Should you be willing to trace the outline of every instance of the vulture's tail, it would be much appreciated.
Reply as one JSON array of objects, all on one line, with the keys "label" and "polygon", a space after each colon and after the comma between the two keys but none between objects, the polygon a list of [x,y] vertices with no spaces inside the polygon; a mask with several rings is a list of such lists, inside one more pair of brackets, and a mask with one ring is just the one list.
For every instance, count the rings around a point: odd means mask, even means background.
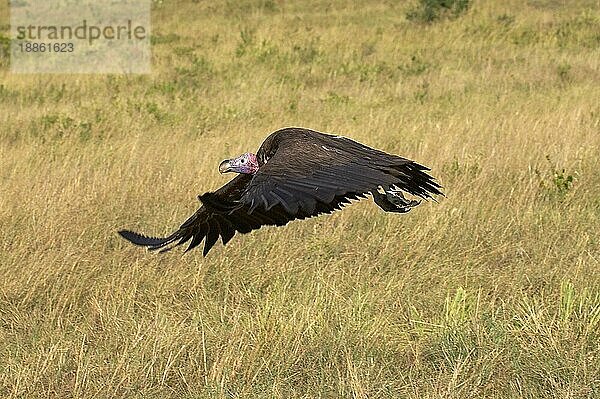
[{"label": "vulture's tail", "polygon": [[443,192],[441,191],[442,187],[432,176],[425,172],[430,170],[426,167],[415,162],[412,162],[396,167],[396,169],[400,174],[400,181],[394,185],[406,192],[424,199],[431,199],[435,201],[434,195],[439,195],[444,196]]}]

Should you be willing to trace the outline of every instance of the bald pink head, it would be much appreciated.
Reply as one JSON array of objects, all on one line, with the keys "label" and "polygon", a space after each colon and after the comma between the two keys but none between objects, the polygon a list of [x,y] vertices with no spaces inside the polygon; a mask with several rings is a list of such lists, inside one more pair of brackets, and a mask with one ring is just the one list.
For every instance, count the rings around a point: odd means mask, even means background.
[{"label": "bald pink head", "polygon": [[219,167],[220,173],[224,173],[233,172],[244,174],[253,174],[257,172],[259,167],[257,158],[255,154],[251,153],[245,153],[234,159],[226,160],[222,161]]}]

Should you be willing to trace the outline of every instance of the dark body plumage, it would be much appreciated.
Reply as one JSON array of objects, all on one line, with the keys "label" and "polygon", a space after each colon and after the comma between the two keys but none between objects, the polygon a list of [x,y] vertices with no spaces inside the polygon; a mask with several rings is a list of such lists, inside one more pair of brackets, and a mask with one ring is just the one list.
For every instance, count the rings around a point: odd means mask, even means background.
[{"label": "dark body plumage", "polygon": [[428,200],[434,195],[442,195],[439,184],[425,172],[429,169],[410,160],[374,149],[344,137],[330,135],[302,128],[285,128],[273,133],[263,142],[256,155],[259,167],[255,174],[240,174],[219,189],[199,196],[202,206],[171,235],[164,238],[151,238],[126,230],[118,232],[121,236],[134,244],[164,251],[190,241],[187,251],[197,246],[205,239],[203,254],[206,255],[220,237],[224,245],[230,241],[236,232],[244,234],[268,225],[282,226],[295,219],[303,219],[338,210],[351,201],[373,195],[376,204],[386,211],[404,213],[420,202],[403,199],[402,191]]}]

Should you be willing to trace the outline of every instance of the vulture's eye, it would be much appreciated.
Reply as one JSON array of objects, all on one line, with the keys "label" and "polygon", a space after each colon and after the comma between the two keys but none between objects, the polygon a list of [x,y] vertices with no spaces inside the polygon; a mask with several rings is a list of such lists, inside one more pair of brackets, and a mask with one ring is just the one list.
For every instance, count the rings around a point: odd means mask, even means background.
[{"label": "vulture's eye", "polygon": [[246,162],[247,161],[243,158],[242,157],[241,162],[242,164]]}]

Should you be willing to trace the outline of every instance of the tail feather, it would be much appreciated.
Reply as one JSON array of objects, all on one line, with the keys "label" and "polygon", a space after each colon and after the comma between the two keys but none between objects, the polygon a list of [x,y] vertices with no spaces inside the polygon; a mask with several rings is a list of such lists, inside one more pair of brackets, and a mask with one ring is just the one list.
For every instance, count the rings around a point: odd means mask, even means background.
[{"label": "tail feather", "polygon": [[409,193],[425,199],[431,199],[436,201],[434,195],[439,195],[444,196],[443,192],[441,191],[442,187],[433,177],[426,172],[429,168],[414,162],[397,167],[397,170],[409,178],[404,178],[398,183],[394,185]]}]

